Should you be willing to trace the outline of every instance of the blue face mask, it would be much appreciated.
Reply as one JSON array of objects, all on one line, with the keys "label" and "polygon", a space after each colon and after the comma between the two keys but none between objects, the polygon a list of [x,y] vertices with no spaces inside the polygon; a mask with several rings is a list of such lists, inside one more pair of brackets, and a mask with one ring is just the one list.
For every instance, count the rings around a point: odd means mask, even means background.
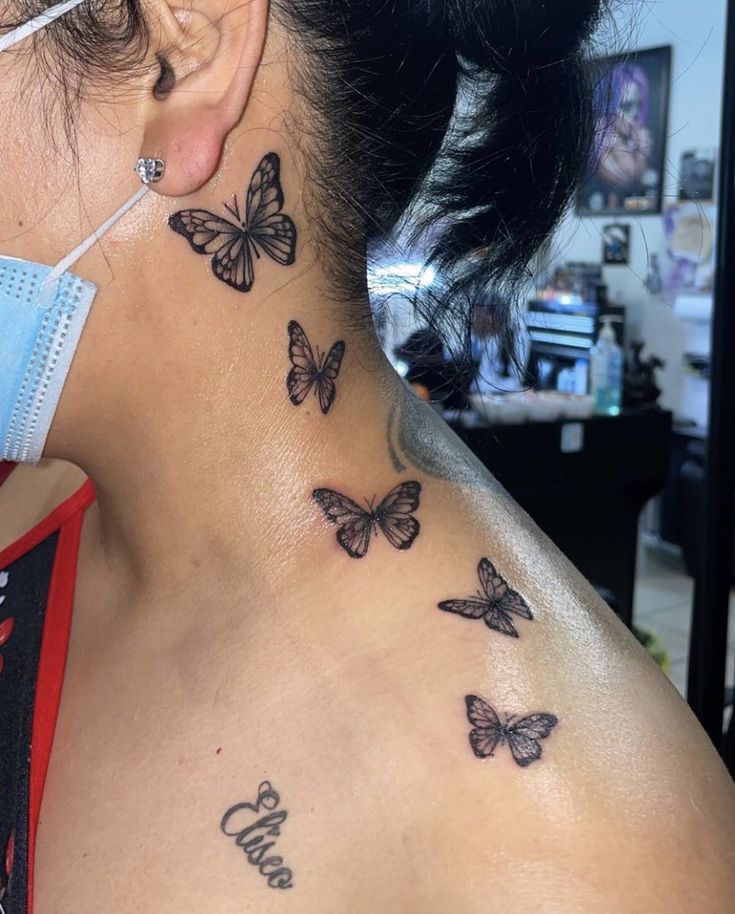
[{"label": "blue face mask", "polygon": [[65,272],[53,286],[43,286],[53,268],[41,264],[0,256],[0,458],[13,461],[37,463],[40,459],[71,363],[89,311],[97,291],[96,285]]},{"label": "blue face mask", "polygon": [[[70,367],[97,289],[95,285],[66,271],[148,191],[145,185],[95,232],[54,267],[0,255],[0,459],[35,464],[40,460]],[[23,40],[86,0],[66,0],[11,32],[0,37],[0,52]]]}]

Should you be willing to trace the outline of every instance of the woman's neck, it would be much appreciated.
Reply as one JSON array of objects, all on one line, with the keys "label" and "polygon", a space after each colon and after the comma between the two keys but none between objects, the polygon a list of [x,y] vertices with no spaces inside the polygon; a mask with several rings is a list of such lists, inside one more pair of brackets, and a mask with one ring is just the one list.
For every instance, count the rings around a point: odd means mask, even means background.
[{"label": "woman's neck", "polygon": [[[85,532],[87,552],[111,589],[132,603],[207,580],[256,592],[265,576],[270,583],[294,581],[313,560],[313,543],[335,538],[312,494],[317,486],[339,489],[362,504],[399,482],[385,443],[386,419],[400,382],[369,332],[348,330],[349,321],[340,322],[311,285],[296,277],[291,283],[258,299],[241,300],[225,289],[191,304],[182,291],[174,308],[128,300],[114,307],[129,314],[137,327],[111,331],[104,299],[97,303],[78,354],[78,370],[70,377],[67,409],[62,398],[51,454],[76,462],[93,478],[98,498]],[[331,377],[311,382],[303,370],[302,329],[318,370],[333,352]],[[86,404],[86,415],[74,414],[74,404]],[[120,332],[120,345],[110,345],[112,332]],[[107,372],[94,353],[105,353]]]}]

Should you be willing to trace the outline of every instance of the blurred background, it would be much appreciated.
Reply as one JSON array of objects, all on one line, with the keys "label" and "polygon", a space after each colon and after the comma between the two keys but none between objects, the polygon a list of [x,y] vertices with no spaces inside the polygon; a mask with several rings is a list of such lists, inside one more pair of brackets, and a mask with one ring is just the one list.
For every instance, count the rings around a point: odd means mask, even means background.
[{"label": "blurred background", "polygon": [[420,242],[371,252],[370,287],[376,323],[386,352],[404,379],[434,407],[594,585],[660,664],[733,766],[731,718],[735,648],[735,599],[733,576],[733,375],[727,356],[735,348],[731,219],[733,94],[728,82],[734,67],[727,0],[664,0],[620,8],[619,17],[599,38],[605,54],[591,63],[596,92],[597,146],[587,179],[562,225],[536,266],[523,299],[518,360],[509,360],[492,340],[492,302],[478,303],[472,329],[472,357],[458,365],[436,332],[416,319],[414,303],[441,286],[442,277],[425,263]]}]

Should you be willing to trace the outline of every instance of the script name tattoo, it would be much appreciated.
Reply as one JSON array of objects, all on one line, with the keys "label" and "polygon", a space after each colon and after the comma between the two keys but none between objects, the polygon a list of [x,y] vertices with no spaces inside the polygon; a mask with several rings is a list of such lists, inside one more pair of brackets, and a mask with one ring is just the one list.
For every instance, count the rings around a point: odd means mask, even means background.
[{"label": "script name tattoo", "polygon": [[[241,849],[249,863],[258,868],[259,872],[266,878],[268,886],[275,889],[288,889],[293,887],[293,874],[290,868],[283,866],[283,858],[279,856],[266,856],[276,843],[266,839],[281,836],[280,826],[286,821],[288,814],[285,809],[279,809],[280,797],[269,781],[262,781],[258,788],[258,793],[255,803],[241,802],[230,807],[223,816],[220,825],[221,829],[224,834],[235,838],[235,844]],[[254,822],[252,814],[259,817]]]},{"label": "script name tattoo", "polygon": [[284,201],[280,180],[280,157],[272,151],[263,157],[254,172],[246,192],[244,218],[241,214],[236,193],[232,197],[232,203],[222,204],[228,213],[235,218],[236,222],[205,209],[185,209],[172,214],[168,220],[170,228],[185,238],[196,253],[211,256],[211,268],[216,277],[239,292],[249,292],[254,282],[255,260],[260,258],[262,252],[278,264],[286,266],[295,262],[297,232],[293,220],[281,211]]},{"label": "script name tattoo", "polygon": [[289,339],[288,354],[292,366],[287,376],[286,385],[290,401],[297,406],[304,402],[312,388],[319,402],[322,413],[326,416],[336,397],[336,379],[339,373],[346,346],[344,341],[338,340],[333,344],[328,353],[321,353],[318,348],[315,356],[305,331],[296,320],[291,320],[287,326]]},{"label": "script name tattoo", "polygon": [[477,570],[480,586],[476,596],[466,598],[445,600],[439,603],[438,607],[445,611],[457,614],[468,619],[484,619],[486,625],[491,629],[518,639],[519,635],[512,620],[511,613],[528,620],[533,619],[533,615],[524,598],[509,586],[488,558],[482,557],[479,562]]},{"label": "script name tattoo", "polygon": [[526,767],[541,757],[542,753],[540,741],[548,737],[558,723],[558,719],[555,715],[545,712],[533,713],[519,718],[515,715],[505,715],[505,721],[501,722],[499,715],[486,700],[476,695],[466,695],[465,700],[467,717],[473,728],[469,734],[469,743],[476,757],[480,759],[486,759],[493,756],[496,748],[507,742],[513,758],[520,767]]}]

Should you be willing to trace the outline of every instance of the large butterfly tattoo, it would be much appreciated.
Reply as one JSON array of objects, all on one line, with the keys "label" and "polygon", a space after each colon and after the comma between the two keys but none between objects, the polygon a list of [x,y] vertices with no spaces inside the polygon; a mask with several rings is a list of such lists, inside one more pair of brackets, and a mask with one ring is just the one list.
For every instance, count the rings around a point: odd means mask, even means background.
[{"label": "large butterfly tattoo", "polygon": [[288,323],[289,344],[288,351],[289,358],[293,366],[289,372],[286,381],[289,398],[294,405],[300,405],[313,387],[319,402],[322,413],[327,414],[334,400],[336,393],[335,381],[340,370],[342,359],[346,348],[343,340],[337,340],[327,354],[319,353],[318,347],[316,359],[305,332],[297,321],[293,320]]},{"label": "large butterfly tattoo", "polygon": [[418,509],[421,484],[414,480],[395,485],[375,509],[370,502],[366,510],[348,497],[328,488],[318,488],[313,491],[313,496],[330,522],[339,525],[336,536],[338,542],[352,558],[363,558],[367,552],[372,534],[380,529],[391,545],[400,550],[405,550],[411,547],[420,530],[420,523],[412,514]]},{"label": "large butterfly tattoo", "polygon": [[514,716],[507,716],[505,723],[501,723],[499,716],[485,700],[475,695],[467,695],[465,698],[468,720],[474,726],[469,735],[469,742],[476,757],[483,759],[493,756],[495,749],[507,741],[514,759],[519,766],[526,767],[541,757],[542,752],[539,740],[547,738],[558,722],[558,717],[549,713],[534,713],[518,719]]},{"label": "large butterfly tattoo", "polygon": [[212,255],[211,266],[215,276],[239,292],[249,292],[254,282],[254,257],[259,259],[261,250],[279,264],[288,265],[294,263],[297,233],[292,219],[280,211],[284,202],[280,179],[280,158],[272,151],[264,156],[255,170],[247,190],[245,216],[242,220],[236,194],[232,206],[225,202],[224,207],[236,218],[236,223],[203,209],[187,209],[172,214],[168,220],[171,228],[186,238],[196,253]]},{"label": "large butterfly tattoo", "polygon": [[520,637],[511,617],[512,613],[529,620],[533,618],[532,612],[523,597],[517,592],[509,587],[507,583],[497,572],[493,564],[486,558],[481,558],[477,569],[481,587],[476,597],[446,600],[438,604],[440,609],[458,614],[471,619],[483,618],[488,627],[511,637]]}]

